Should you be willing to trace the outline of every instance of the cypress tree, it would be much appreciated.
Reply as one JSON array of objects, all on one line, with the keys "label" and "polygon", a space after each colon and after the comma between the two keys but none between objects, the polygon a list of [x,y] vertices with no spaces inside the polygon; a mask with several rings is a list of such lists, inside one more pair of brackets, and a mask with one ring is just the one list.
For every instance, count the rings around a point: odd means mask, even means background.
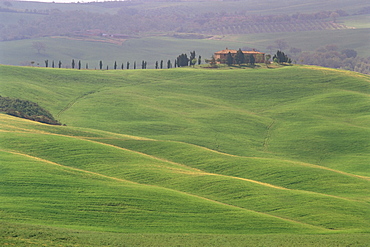
[{"label": "cypress tree", "polygon": [[48,67],[48,60],[45,60],[45,67]]},{"label": "cypress tree", "polygon": [[253,54],[250,54],[249,57],[249,63],[254,66],[255,64],[255,58]]},{"label": "cypress tree", "polygon": [[202,64],[201,63],[201,56],[199,54],[198,61],[198,65]]},{"label": "cypress tree", "polygon": [[161,60],[160,65],[160,69],[163,69],[163,60]]},{"label": "cypress tree", "polygon": [[115,60],[114,67],[115,71],[117,68],[117,62]]},{"label": "cypress tree", "polygon": [[155,69],[158,69],[158,61],[156,61],[155,65]]},{"label": "cypress tree", "polygon": [[78,67],[79,71],[81,68],[81,61],[79,60]]},{"label": "cypress tree", "polygon": [[229,67],[230,66],[233,64],[233,58],[231,52],[229,52],[226,57],[226,63]]},{"label": "cypress tree", "polygon": [[211,67],[217,67],[216,62],[216,60],[214,56],[212,54],[211,60],[208,60],[209,63]]},{"label": "cypress tree", "polygon": [[239,65],[240,65],[245,62],[245,58],[243,53],[241,49],[239,49],[236,54],[235,57],[235,62]]},{"label": "cypress tree", "polygon": [[75,62],[73,58],[72,60],[72,69],[76,68],[75,67]]},{"label": "cypress tree", "polygon": [[127,62],[126,67],[128,70],[130,67],[130,62]]},{"label": "cypress tree", "polygon": [[279,63],[291,62],[291,59],[289,58],[288,57],[285,53],[279,50],[278,50],[276,54],[275,54],[273,58],[274,62],[275,60]]},{"label": "cypress tree", "polygon": [[167,67],[169,70],[172,66],[171,61],[169,59],[167,63]]},{"label": "cypress tree", "polygon": [[102,70],[103,66],[103,63],[101,59],[99,63],[100,70]]},{"label": "cypress tree", "polygon": [[52,68],[54,68],[55,67],[54,60],[52,62]]},{"label": "cypress tree", "polygon": [[196,56],[195,51],[191,52],[190,53],[190,59],[189,57],[190,66],[195,65],[194,60],[195,62]]},{"label": "cypress tree", "polygon": [[122,63],[121,68],[123,71],[124,68],[124,64]]},{"label": "cypress tree", "polygon": [[189,64],[189,59],[186,54],[182,54],[178,56],[176,60],[177,60],[177,66],[179,67],[188,66]]},{"label": "cypress tree", "polygon": [[60,62],[59,60],[58,67],[61,68],[62,64],[61,60]]},{"label": "cypress tree", "polygon": [[88,71],[88,63],[86,63],[86,68]]},{"label": "cypress tree", "polygon": [[134,61],[134,68],[132,69],[136,69],[136,61]]}]

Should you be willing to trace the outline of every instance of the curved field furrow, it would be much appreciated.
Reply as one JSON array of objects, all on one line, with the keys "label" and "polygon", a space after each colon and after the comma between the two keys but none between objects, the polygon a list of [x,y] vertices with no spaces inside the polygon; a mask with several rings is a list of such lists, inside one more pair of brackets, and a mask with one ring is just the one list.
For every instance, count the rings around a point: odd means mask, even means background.
[{"label": "curved field furrow", "polygon": [[[58,116],[65,126],[51,126],[0,114],[0,167],[0,216],[6,222],[19,222],[103,231],[163,233],[224,233],[228,234],[300,232],[304,233],[331,232],[368,232],[370,228],[369,190],[370,186],[369,153],[369,76],[311,66],[273,66],[269,70],[261,65],[254,68],[247,66],[210,70],[199,68],[185,68],[162,70],[77,70],[0,67],[4,89],[2,95],[36,102]],[[243,28],[236,26],[223,32],[235,32]]]},{"label": "curved field furrow", "polygon": [[[221,174],[206,172],[202,170],[197,169],[195,170],[201,174],[236,179],[244,181],[250,182],[269,187],[282,190],[293,190],[288,188],[255,180],[246,178]],[[288,160],[280,160],[282,161],[309,167],[327,170],[333,172],[352,177],[368,180],[370,180],[370,178],[368,177],[351,174],[320,166],[316,165],[303,163],[299,162],[299,163]],[[131,149],[124,148],[117,146],[109,144],[103,143],[105,142],[93,141],[101,144],[110,146],[116,148],[134,152],[140,154],[144,155],[151,158],[156,159],[173,164],[189,168],[193,168],[190,166],[188,166],[165,159],[161,158],[141,152],[136,151]],[[322,193],[311,191],[305,190],[293,189],[299,192],[303,192],[331,197],[344,200],[353,201],[359,201],[361,200],[356,200],[344,197],[338,196]],[[235,157],[242,157],[244,156],[237,156],[218,152],[214,150],[206,150],[213,151],[220,154]],[[244,157],[244,158],[263,159],[270,160],[266,158],[250,157]],[[196,147],[207,149],[202,147],[198,146]]]},{"label": "curved field furrow", "polygon": [[[219,174],[207,172],[196,168],[168,160],[168,159],[161,158],[131,149],[124,148],[114,145],[98,141],[98,138],[93,138],[93,140],[89,137],[76,136],[72,136],[47,132],[38,130],[23,128],[7,125],[9,127],[22,130],[33,133],[51,135],[74,138],[93,142],[112,147],[136,153],[147,157],[166,162],[193,170],[198,173],[215,176],[219,176],[242,180],[266,186],[273,188],[280,189],[289,190],[288,188],[267,183],[251,179],[241,177],[224,175],[225,174]],[[296,165],[300,165],[315,168],[322,169],[349,176],[366,180],[370,180],[369,177],[352,174],[325,167],[307,163],[299,162],[295,162],[288,160],[280,160],[282,161],[291,163]],[[234,157],[241,157],[249,158],[265,160],[272,160],[268,158],[252,157],[239,156],[225,153],[192,144],[182,143],[188,145],[192,145],[199,148],[219,154]],[[309,193],[319,194],[335,198],[347,200],[353,200],[348,198],[323,193],[319,193],[312,191],[308,191],[304,190]],[[135,137],[131,137],[139,140],[143,140],[143,138]],[[180,171],[183,173],[188,173],[190,172]],[[155,140],[146,139],[146,140],[155,141]],[[175,142],[174,140],[170,142]],[[176,143],[181,143],[180,141]]]},{"label": "curved field furrow", "polygon": [[[165,159],[161,158],[141,152],[130,149],[124,148],[114,145],[98,141],[99,138],[95,138],[92,140],[88,137],[71,136],[59,134],[44,132],[46,131],[36,131],[31,129],[19,128],[15,129],[20,129],[34,133],[59,136],[68,137],[84,140],[116,148],[136,153],[147,157],[183,167],[193,170],[197,173],[205,174],[206,175],[219,176],[242,180],[258,184],[269,187],[278,189],[289,190],[288,188],[283,187],[246,178],[241,177],[231,176],[206,172],[202,170],[195,168],[182,164]],[[350,176],[367,180],[370,180],[370,178],[368,177],[351,174],[340,171],[317,165],[299,162],[295,162],[288,160],[281,160],[285,162],[290,162],[293,164],[297,164],[314,168],[322,169],[334,172],[348,176]],[[267,158],[252,157],[238,156],[220,152],[203,147],[195,145],[193,145],[199,148],[214,152],[216,153],[233,157],[241,157],[266,160],[270,160]],[[319,193],[311,191],[306,192],[320,194],[331,197],[348,200],[352,200],[351,199],[343,197],[331,195],[323,193]],[[194,144],[183,143],[190,146]],[[187,172],[181,171],[184,173],[189,173]],[[142,138],[138,138],[139,141]],[[154,139],[150,141],[155,141]]]},{"label": "curved field furrow", "polygon": [[[140,185],[154,187],[162,188],[174,191],[174,190],[156,185],[144,184],[132,181],[109,176],[99,173],[81,169],[63,165],[49,160],[14,151],[0,149],[1,152],[11,153],[11,154],[23,156],[32,159],[45,163],[56,166],[62,167],[66,169],[72,170],[89,174],[96,176],[114,180],[120,182],[130,183]],[[225,206],[247,211],[270,217],[289,222],[318,229],[322,230],[326,230],[325,228],[312,225],[302,222],[273,215],[262,212],[260,212],[241,207],[226,203],[214,200],[208,198],[182,191],[177,190],[174,192],[181,194],[187,195],[193,197],[195,197],[207,201]],[[213,175],[215,174],[210,174]]]},{"label": "curved field furrow", "polygon": [[[133,181],[139,184],[146,184],[183,192],[198,196],[222,203],[236,206],[236,207],[263,213],[271,214],[275,216],[289,219],[311,225],[315,225],[311,220],[303,219],[300,217],[276,211],[273,204],[269,206],[259,206],[256,200],[252,198],[252,205],[249,198],[242,198],[238,199],[238,193],[244,193],[253,188],[263,194],[267,194],[273,197],[294,198],[303,198],[308,197],[315,201],[317,200],[325,202],[327,198],[335,199],[339,205],[357,203],[358,210],[362,211],[364,205],[360,202],[337,196],[326,195],[325,193],[319,193],[297,190],[291,190],[253,180],[195,170],[193,168],[178,164],[177,162],[168,162],[164,159],[155,157],[125,148],[121,148],[110,144],[106,145],[99,142],[67,136],[42,134],[38,133],[30,139],[29,148],[23,149],[26,150],[30,148],[35,151],[35,144],[40,147],[39,151],[46,148],[42,143],[35,143],[31,140],[38,136],[39,140],[44,139],[49,147],[52,141],[56,141],[60,138],[61,143],[71,140],[71,144],[64,147],[52,145],[60,151],[45,152],[42,156],[56,156],[52,154],[73,152],[70,157],[84,155],[80,158],[71,160],[71,161],[62,157],[56,158],[62,162],[64,166],[68,166],[98,174],[102,174],[107,177],[119,178],[123,181]],[[104,153],[109,156],[114,155],[114,150],[126,152],[125,157],[129,157],[126,155],[138,155],[142,161],[138,163],[143,165],[135,166],[129,165],[133,168],[123,169],[119,168],[114,172],[107,166],[96,166],[101,158],[99,153]],[[219,196],[216,188],[206,188],[215,185],[222,186],[224,184],[231,188],[227,188]],[[88,155],[82,153],[87,148],[91,149],[89,152],[96,158],[90,157],[91,163],[84,161],[83,156]],[[238,185],[237,180],[248,183]],[[192,184],[199,184],[196,188],[191,188]],[[21,133],[14,133],[18,138]],[[72,154],[79,150],[79,145],[82,149],[75,154]],[[333,200],[330,207],[335,206]],[[37,151],[33,156],[39,156]],[[104,146],[106,151],[100,150]],[[198,192],[199,188],[205,188]],[[30,138],[32,134],[27,134]],[[110,166],[115,165],[111,162]],[[89,143],[93,144],[93,146],[87,144]],[[29,151],[20,151],[23,153]],[[233,191],[227,192],[228,189]]]},{"label": "curved field furrow", "polygon": [[[353,174],[330,168],[323,166],[297,161],[277,158],[279,160],[293,164],[298,165],[310,167],[319,169],[331,171],[337,173],[348,176],[361,179],[370,180],[370,177]],[[226,153],[211,149],[207,148],[208,147],[199,146],[194,144],[176,141],[166,141],[169,142],[178,143],[193,146],[198,148],[201,149],[212,152],[222,155],[238,158],[246,158],[260,160],[277,160],[272,158],[258,157],[254,157],[235,155]],[[155,141],[157,140],[153,140],[151,141]]]}]

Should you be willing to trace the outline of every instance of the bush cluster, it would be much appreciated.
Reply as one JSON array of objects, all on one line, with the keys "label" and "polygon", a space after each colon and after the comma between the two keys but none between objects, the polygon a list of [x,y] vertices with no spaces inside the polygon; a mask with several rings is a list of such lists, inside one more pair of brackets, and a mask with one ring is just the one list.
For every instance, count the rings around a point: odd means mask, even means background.
[{"label": "bush cluster", "polygon": [[5,97],[0,96],[0,111],[10,115],[27,119],[44,123],[55,125],[61,125],[60,121],[55,120],[51,113],[41,107],[36,103],[30,101]]},{"label": "bush cluster", "polygon": [[332,45],[327,45],[318,49],[314,52],[304,52],[299,55],[297,59],[301,63],[310,65],[314,65],[333,68],[342,69],[353,71],[365,74],[370,74],[370,57],[366,58],[362,58],[358,56],[356,51],[352,49],[347,49],[340,51],[337,45],[330,44]]}]

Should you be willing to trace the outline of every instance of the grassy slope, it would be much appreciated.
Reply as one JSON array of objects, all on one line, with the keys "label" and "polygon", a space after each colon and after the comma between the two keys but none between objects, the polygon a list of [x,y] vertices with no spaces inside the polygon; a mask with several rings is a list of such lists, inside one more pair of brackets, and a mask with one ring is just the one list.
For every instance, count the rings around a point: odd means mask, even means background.
[{"label": "grassy slope", "polygon": [[[69,227],[90,230],[104,230],[128,232],[217,233],[265,233],[282,232],[287,233],[328,232],[332,229],[350,231],[369,231],[369,175],[368,164],[369,122],[368,113],[369,77],[354,73],[311,67],[290,67],[267,70],[201,70],[191,69],[131,71],[79,71],[1,66],[2,95],[22,98],[35,101],[49,110],[70,126],[88,127],[92,129],[49,126],[1,115],[1,158],[8,161],[2,165],[2,217],[8,221]],[[144,136],[152,139],[138,138],[133,136]],[[134,135],[129,136],[104,131]]]},{"label": "grassy slope", "polygon": [[[330,235],[326,234],[317,234],[249,234],[240,235],[232,234],[136,234],[100,232],[94,232],[83,230],[76,231],[62,228],[38,226],[22,224],[4,223],[0,226],[0,230],[6,229],[6,234],[1,233],[0,243],[5,245],[28,246],[74,246],[151,246],[155,247],[172,246],[200,246],[217,247],[248,246],[260,247],[273,246],[283,246],[287,247],[306,246],[314,247],[329,246],[366,246],[369,238],[369,234],[334,234]],[[13,235],[10,238],[9,233]]]},{"label": "grassy slope", "polygon": [[[2,80],[5,85],[2,95],[23,98],[37,102],[42,106],[46,107],[64,123],[81,126],[141,136],[180,141],[201,145],[215,150],[238,155],[280,157],[330,166],[332,159],[350,158],[358,165],[349,167],[342,165],[344,171],[357,173],[361,175],[369,175],[366,160],[369,119],[367,115],[369,89],[367,76],[312,67],[289,67],[276,70],[235,70],[223,71],[186,69],[157,71],[153,70],[139,71],[81,71],[2,67],[4,73]],[[299,142],[306,141],[308,136],[312,141],[303,145]],[[353,151],[361,148],[356,156]],[[333,168],[342,167],[339,162]],[[340,109],[336,106],[342,102]],[[352,151],[346,155],[345,150]]]}]

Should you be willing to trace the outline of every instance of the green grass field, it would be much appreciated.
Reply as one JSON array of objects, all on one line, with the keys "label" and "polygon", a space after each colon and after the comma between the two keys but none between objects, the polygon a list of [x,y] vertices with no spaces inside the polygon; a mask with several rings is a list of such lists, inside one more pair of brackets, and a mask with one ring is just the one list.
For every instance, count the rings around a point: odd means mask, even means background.
[{"label": "green grass field", "polygon": [[187,68],[164,70],[146,70],[102,71],[0,66],[1,95],[36,102],[68,126],[52,126],[0,114],[0,198],[0,244],[23,246],[308,246],[367,246],[370,238],[370,168],[370,117],[370,76],[350,72],[311,66],[284,66],[267,69],[262,66],[254,69],[217,69]]}]

